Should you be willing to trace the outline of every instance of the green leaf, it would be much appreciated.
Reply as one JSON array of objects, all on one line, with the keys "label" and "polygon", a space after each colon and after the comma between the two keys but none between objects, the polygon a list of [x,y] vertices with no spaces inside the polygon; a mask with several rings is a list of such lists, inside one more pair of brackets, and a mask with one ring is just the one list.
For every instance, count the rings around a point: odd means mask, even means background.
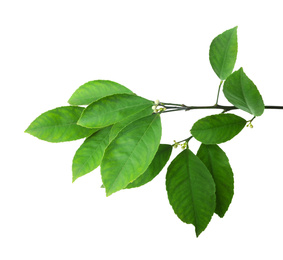
[{"label": "green leaf", "polygon": [[208,145],[202,144],[198,150],[197,155],[202,161],[206,166],[212,175],[215,183],[216,189],[216,207],[215,211],[220,217],[224,217],[225,214],[228,209],[233,197],[234,193],[234,179],[232,170],[227,157],[224,151],[217,145]]},{"label": "green leaf", "polygon": [[73,94],[69,100],[68,103],[72,105],[87,105],[99,99],[110,95],[117,94],[133,94],[133,92],[127,88],[119,84],[112,81],[104,80],[95,80],[86,83],[78,88]]},{"label": "green leaf", "polygon": [[205,117],[197,121],[193,126],[191,130],[191,134],[199,141],[206,144],[216,144],[225,142],[231,139],[239,133],[244,127],[246,123],[246,120],[236,115],[232,114],[216,114],[218,115],[213,115]]},{"label": "green leaf", "polygon": [[89,136],[99,129],[93,129],[85,128],[76,124],[81,115],[84,108],[80,107],[68,106],[63,107],[59,107],[48,111],[42,114],[33,121],[30,126],[24,131],[42,140],[50,142],[62,142],[75,140],[83,138]]},{"label": "green leaf", "polygon": [[202,231],[204,231],[211,219],[216,207],[215,186],[212,176],[201,160],[188,149],[185,149],[172,161],[168,169],[166,177],[166,187],[169,201],[176,215],[184,222],[188,224],[194,224],[196,235],[199,236]]},{"label": "green leaf", "polygon": [[151,115],[153,112],[152,107],[150,106],[139,112],[128,117],[121,121],[120,121],[113,125],[113,126],[110,133],[110,140],[113,140],[123,128],[134,121],[143,117]]},{"label": "green leaf", "polygon": [[106,150],[101,165],[101,170],[102,180],[106,190],[106,195],[108,196],[115,192],[125,188],[128,184],[138,178],[147,169],[154,157],[158,149],[161,137],[161,123],[159,114],[154,114],[149,116],[139,119],[126,126],[110,144]]},{"label": "green leaf", "polygon": [[236,62],[238,45],[237,42],[237,27],[233,27],[235,28],[230,29],[219,35],[213,40],[210,46],[209,55],[210,64],[217,75],[221,80],[225,80],[232,72]]},{"label": "green leaf", "polygon": [[89,105],[83,112],[78,122],[78,124],[85,127],[98,128],[102,128],[116,123],[126,118],[143,110],[152,106],[153,102],[138,96],[126,94],[115,94],[117,95],[108,96],[101,99]]},{"label": "green leaf", "polygon": [[109,143],[109,135],[111,128],[111,126],[104,128],[95,133],[91,136],[87,138],[77,151],[73,159],[72,169],[73,175],[73,182],[78,178],[92,171],[99,166],[102,160],[105,150]]},{"label": "green leaf", "polygon": [[265,107],[261,96],[256,86],[247,76],[244,72],[242,67],[237,71],[236,71],[228,77],[224,84],[223,89],[224,94],[228,101],[238,108],[256,116],[262,115]]},{"label": "green leaf", "polygon": [[169,159],[172,151],[172,145],[164,144],[160,144],[160,145],[156,154],[154,158],[149,166],[143,174],[131,183],[126,187],[127,189],[132,188],[139,187],[149,182],[155,178],[161,171]]}]

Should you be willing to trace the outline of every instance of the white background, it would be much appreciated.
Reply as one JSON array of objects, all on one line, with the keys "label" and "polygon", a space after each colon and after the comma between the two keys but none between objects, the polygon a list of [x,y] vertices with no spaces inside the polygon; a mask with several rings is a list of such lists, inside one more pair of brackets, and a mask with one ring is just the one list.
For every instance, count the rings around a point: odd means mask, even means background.
[{"label": "white background", "polygon": [[[229,157],[235,176],[235,194],[231,205],[223,220],[215,215],[205,231],[196,239],[193,226],[182,223],[175,215],[168,201],[164,183],[167,165],[158,177],[144,187],[118,192],[107,198],[101,184],[99,169],[72,183],[71,164],[74,153],[83,141],[55,144],[43,142],[23,132],[40,113],[59,106],[67,105],[67,101],[76,88],[88,81],[98,79],[112,80],[124,85],[139,95],[152,100],[159,99],[164,102],[181,103],[188,105],[214,105],[219,81],[210,66],[208,56],[209,45],[214,37],[226,30],[238,25],[238,57],[235,69],[242,67],[259,89],[266,105],[283,105],[282,62],[283,58],[282,15],[281,1],[133,1],[59,1],[3,1],[0,5],[0,26],[1,138],[0,219],[0,258],[4,260],[17,259],[78,259],[82,260],[95,259],[256,259],[283,259],[282,244],[283,225],[282,218],[283,180],[282,151],[283,111],[267,111],[254,121],[254,129],[246,128],[233,140],[221,145]],[[189,137],[192,124],[199,118],[218,111],[198,111],[171,113],[162,115],[163,132],[162,143],[169,143]],[[196,152],[200,143],[191,139],[191,151]],[[238,115],[251,119],[250,115],[236,111]],[[228,104],[221,93],[220,104]],[[171,159],[180,151],[174,150]]]}]

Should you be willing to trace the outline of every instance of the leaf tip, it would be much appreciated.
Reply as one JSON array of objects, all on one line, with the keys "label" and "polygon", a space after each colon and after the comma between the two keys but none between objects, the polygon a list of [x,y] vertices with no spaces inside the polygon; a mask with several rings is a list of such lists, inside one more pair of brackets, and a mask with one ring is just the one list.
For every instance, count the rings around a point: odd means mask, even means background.
[{"label": "leaf tip", "polygon": [[196,225],[195,228],[195,233],[197,238],[198,238],[200,234],[201,234],[203,230],[200,230]]},{"label": "leaf tip", "polygon": [[72,102],[72,96],[67,102],[68,104],[73,105],[74,105]]},{"label": "leaf tip", "polygon": [[30,126],[25,130],[24,129],[24,133],[26,133],[36,137],[36,136],[33,132]]},{"label": "leaf tip", "polygon": [[107,192],[107,188],[106,191],[106,197],[108,197],[113,193],[108,191]]},{"label": "leaf tip", "polygon": [[84,125],[84,121],[83,123],[84,119],[83,121],[81,117],[80,117],[76,124],[80,126],[86,127],[86,125]]},{"label": "leaf tip", "polygon": [[216,212],[215,213],[221,218],[223,218],[225,214],[225,211],[224,213]]},{"label": "leaf tip", "polygon": [[75,177],[74,174],[72,178],[72,183],[74,183],[77,179],[79,177]]}]

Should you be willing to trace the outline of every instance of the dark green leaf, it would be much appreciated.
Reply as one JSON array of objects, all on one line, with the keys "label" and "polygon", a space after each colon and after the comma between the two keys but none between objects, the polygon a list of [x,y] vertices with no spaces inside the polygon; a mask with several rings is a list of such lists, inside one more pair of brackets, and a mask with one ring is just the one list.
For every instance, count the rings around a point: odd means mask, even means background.
[{"label": "dark green leaf", "polygon": [[213,40],[210,46],[209,55],[210,62],[213,69],[217,75],[221,80],[225,80],[232,72],[236,61],[237,55],[238,44],[237,43],[237,27],[233,27],[235,28],[230,29],[219,35]]},{"label": "dark green leaf", "polygon": [[87,138],[77,151],[73,159],[72,169],[73,175],[73,182],[78,178],[92,171],[99,166],[102,160],[105,150],[109,143],[109,135],[111,128],[111,126],[104,128],[95,133],[91,136]]},{"label": "dark green leaf", "polygon": [[197,121],[193,126],[191,130],[191,134],[199,141],[206,144],[216,144],[225,142],[231,139],[239,133],[244,127],[246,123],[246,120],[236,115],[232,114],[216,114],[218,115],[213,115],[205,117]]},{"label": "dark green leaf", "polygon": [[264,111],[265,107],[261,96],[255,84],[247,77],[242,68],[236,71],[228,77],[224,84],[223,89],[224,94],[228,101],[238,108],[256,116],[261,116]]},{"label": "dark green leaf", "polygon": [[166,179],[166,187],[169,201],[176,215],[184,222],[188,224],[194,224],[196,235],[199,236],[202,231],[204,231],[210,221],[215,209],[216,204],[215,191],[215,185],[212,176],[202,161],[189,150],[187,148],[173,160],[168,168]]},{"label": "dark green leaf", "polygon": [[78,122],[79,125],[86,127],[98,128],[102,128],[116,123],[126,118],[143,110],[152,106],[153,102],[138,96],[125,94],[115,94],[117,95],[108,96],[101,99],[89,105],[83,112],[81,117]]},{"label": "dark green leaf", "polygon": [[125,188],[128,184],[138,178],[147,169],[154,157],[158,149],[161,136],[161,123],[159,114],[154,114],[137,120],[131,123],[123,129],[107,148],[104,155],[101,165],[101,170],[102,180],[105,187],[107,197],[113,193]]},{"label": "dark green leaf", "polygon": [[160,145],[156,154],[154,158],[149,166],[146,171],[135,180],[126,187],[127,189],[132,188],[139,187],[149,182],[155,178],[161,171],[169,159],[172,151],[172,145],[164,144],[160,144]]},{"label": "dark green leaf", "polygon": [[95,80],[86,83],[78,88],[73,94],[69,100],[69,104],[74,105],[87,105],[99,99],[110,95],[117,94],[134,94],[130,90],[123,86],[117,83],[111,81],[105,80]]},{"label": "dark green leaf", "polygon": [[153,112],[152,107],[150,106],[139,112],[128,117],[121,121],[120,121],[113,125],[113,126],[111,129],[110,136],[110,140],[113,140],[123,128],[134,121],[143,117],[151,115]]},{"label": "dark green leaf", "polygon": [[224,216],[232,200],[234,193],[234,179],[232,170],[227,157],[224,151],[217,145],[208,145],[202,144],[198,150],[197,155],[202,161],[206,166],[212,175],[216,186],[216,207],[215,211],[220,217]]},{"label": "dark green leaf", "polygon": [[42,140],[50,142],[62,142],[75,140],[83,138],[89,136],[93,133],[99,129],[91,129],[87,128],[77,125],[77,122],[81,115],[84,108],[80,107],[68,106],[63,107],[59,107],[48,111],[42,114],[33,121],[30,126],[24,131]]}]

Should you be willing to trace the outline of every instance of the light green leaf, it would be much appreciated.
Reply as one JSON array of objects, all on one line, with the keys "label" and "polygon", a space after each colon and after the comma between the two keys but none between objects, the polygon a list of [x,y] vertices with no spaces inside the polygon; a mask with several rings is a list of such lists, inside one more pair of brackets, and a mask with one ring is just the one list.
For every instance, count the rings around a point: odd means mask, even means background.
[{"label": "light green leaf", "polygon": [[234,179],[232,170],[227,157],[224,151],[217,145],[208,145],[202,144],[198,150],[197,155],[202,161],[206,166],[212,175],[216,186],[216,207],[215,211],[220,217],[224,217],[225,214],[228,209],[233,197],[234,193]]},{"label": "light green leaf", "polygon": [[110,95],[117,94],[133,94],[133,92],[127,88],[115,82],[106,80],[95,80],[86,83],[78,88],[73,94],[69,100],[68,103],[72,105],[87,105],[99,99]]},{"label": "light green leaf", "polygon": [[89,136],[99,129],[90,129],[77,125],[77,122],[81,115],[84,108],[80,107],[68,106],[60,107],[48,111],[42,114],[33,121],[30,126],[24,131],[42,140],[50,142],[62,142],[75,140],[83,138]]},{"label": "light green leaf", "polygon": [[128,184],[138,178],[147,169],[154,157],[158,149],[161,137],[161,123],[159,114],[154,114],[149,116],[139,119],[126,126],[110,144],[106,150],[101,165],[101,172],[103,184],[106,189],[106,195],[108,196],[115,192],[125,188]]},{"label": "light green leaf", "polygon": [[242,68],[241,68],[237,71],[236,71],[228,77],[224,84],[223,89],[224,94],[228,101],[238,108],[256,116],[262,115],[265,107],[261,96],[255,84],[247,77]]},{"label": "light green leaf", "polygon": [[172,161],[168,169],[166,177],[166,187],[169,201],[176,215],[184,222],[188,224],[194,224],[196,235],[199,236],[202,231],[204,231],[211,219],[216,207],[215,186],[212,176],[201,160],[188,149],[185,149]]},{"label": "light green leaf", "polygon": [[113,126],[111,129],[110,136],[110,140],[113,140],[123,128],[132,122],[143,117],[148,116],[154,113],[153,112],[151,105],[150,106],[141,111],[126,118],[124,120],[120,121],[113,125]]},{"label": "light green leaf", "polygon": [[225,142],[231,139],[239,133],[244,127],[246,123],[246,120],[236,115],[232,114],[216,114],[218,115],[213,115],[205,117],[197,121],[193,126],[191,130],[191,134],[199,141],[206,144],[216,144]]},{"label": "light green leaf", "polygon": [[209,55],[210,64],[217,75],[221,80],[225,80],[232,72],[236,62],[238,46],[237,41],[237,27],[233,27],[235,28],[230,29],[219,35],[213,40],[210,46]]},{"label": "light green leaf", "polygon": [[111,128],[111,126],[104,128],[95,133],[91,136],[86,139],[76,152],[74,157],[72,166],[73,178],[73,182],[78,178],[92,171],[99,166],[102,160],[105,150],[109,143],[109,135]]},{"label": "light green leaf", "polygon": [[116,123],[151,106],[152,106],[153,102],[138,96],[125,94],[115,94],[117,95],[108,96],[101,99],[89,105],[83,112],[78,122],[78,124],[85,127],[98,128],[102,128]]},{"label": "light green leaf", "polygon": [[160,144],[160,145],[156,154],[154,158],[149,166],[144,173],[126,187],[127,189],[132,188],[139,187],[149,182],[155,178],[161,171],[169,159],[172,151],[172,145],[164,144]]}]

